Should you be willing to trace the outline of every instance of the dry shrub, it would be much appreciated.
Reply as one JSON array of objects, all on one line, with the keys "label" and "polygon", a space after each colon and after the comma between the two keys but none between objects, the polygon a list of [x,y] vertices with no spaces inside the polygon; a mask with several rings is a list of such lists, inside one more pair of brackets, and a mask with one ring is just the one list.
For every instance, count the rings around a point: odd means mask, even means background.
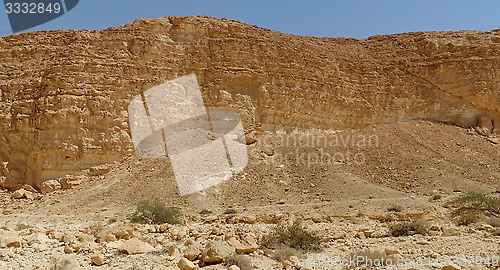
[{"label": "dry shrub", "polygon": [[283,262],[290,259],[293,256],[300,258],[301,257],[304,255],[302,251],[286,246],[282,246],[278,248],[277,248],[275,252],[272,254],[271,258],[272,258],[277,261],[282,262]]},{"label": "dry shrub", "polygon": [[142,201],[138,203],[137,208],[135,212],[131,217],[131,221],[136,223],[153,224],[161,224],[165,223],[174,224],[181,224],[181,222],[178,218],[180,215],[180,210],[176,208],[169,207],[165,207],[161,202],[157,201],[153,202],[147,201]]},{"label": "dry shrub", "polygon": [[321,237],[315,232],[308,231],[303,225],[301,221],[297,220],[290,225],[282,222],[274,226],[273,230],[267,235],[264,235],[262,239],[262,245],[271,248],[279,248],[283,246],[287,246],[293,248],[297,250],[310,251],[321,251]]},{"label": "dry shrub", "polygon": [[241,270],[250,270],[254,269],[254,268],[249,257],[244,255],[240,255],[236,253],[235,253],[230,256],[226,258],[225,257],[225,262],[224,264],[228,267],[234,265],[238,266]]},{"label": "dry shrub", "polygon": [[389,230],[391,235],[395,237],[414,235],[415,234],[427,235],[429,231],[430,225],[428,221],[423,219],[416,219],[416,220],[409,222],[402,222],[396,223],[390,226]]},{"label": "dry shrub", "polygon": [[500,218],[492,217],[493,218],[489,218],[487,221],[488,224],[494,227],[500,227]]},{"label": "dry shrub", "polygon": [[399,205],[393,205],[387,208],[388,213],[389,212],[401,212],[403,209],[403,207]]},{"label": "dry shrub", "polygon": [[462,223],[466,225],[479,220],[484,217],[500,217],[500,199],[495,197],[479,193],[470,192],[460,196],[457,198],[447,202],[445,206],[449,208],[453,208],[452,217],[458,221],[458,223]]}]

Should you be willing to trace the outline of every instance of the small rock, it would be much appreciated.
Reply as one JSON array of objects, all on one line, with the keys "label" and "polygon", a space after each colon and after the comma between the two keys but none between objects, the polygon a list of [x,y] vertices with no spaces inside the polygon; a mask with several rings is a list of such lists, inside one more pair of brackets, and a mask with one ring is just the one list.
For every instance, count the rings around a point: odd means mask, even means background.
[{"label": "small rock", "polygon": [[25,190],[27,189],[21,188],[12,193],[11,197],[14,199],[23,199],[21,198],[34,199],[35,197],[35,196],[32,192]]},{"label": "small rock", "polygon": [[63,189],[69,189],[82,184],[85,181],[86,177],[84,176],[80,176],[66,175],[66,176],[59,179],[59,181]]},{"label": "small rock", "polygon": [[343,232],[338,232],[334,234],[331,238],[331,239],[336,240],[345,238],[346,234]]},{"label": "small rock", "polygon": [[202,246],[197,243],[193,243],[189,245],[185,253],[184,252],[184,257],[191,261],[193,261],[196,259],[197,259],[201,252]]},{"label": "small rock", "polygon": [[6,247],[9,248],[20,248],[22,245],[21,239],[19,236],[11,235],[12,236],[8,236],[2,239],[2,240],[6,242],[4,242]]},{"label": "small rock", "polygon": [[104,263],[104,258],[103,254],[102,254],[98,252],[99,253],[95,253],[92,257],[91,260],[94,265],[98,266],[102,266]]},{"label": "small rock", "polygon": [[399,250],[396,248],[392,247],[388,247],[386,248],[385,249],[385,254],[388,255],[393,255],[400,254]]},{"label": "small rock", "polygon": [[62,189],[62,186],[58,180],[49,180],[44,182],[43,182],[40,189],[42,193],[49,193],[58,190]]},{"label": "small rock", "polygon": [[429,241],[422,239],[418,239],[416,243],[420,245],[429,245],[430,243]]},{"label": "small rock", "polygon": [[38,191],[30,185],[26,184],[22,186],[22,188],[30,192],[34,193],[38,193]]},{"label": "small rock", "polygon": [[35,250],[38,252],[42,252],[49,249],[49,246],[45,243],[39,243],[41,244],[37,244],[35,247]]},{"label": "small rock", "polygon": [[197,266],[191,261],[186,258],[181,258],[177,264],[178,267],[182,270],[193,270],[197,268]]},{"label": "small rock", "polygon": [[366,238],[367,238],[371,237],[374,232],[374,230],[364,230],[362,231]]},{"label": "small rock", "polygon": [[72,232],[68,232],[64,233],[64,234],[61,239],[62,241],[63,242],[67,244],[72,242],[76,242],[77,240],[77,239],[74,233]]},{"label": "small rock", "polygon": [[149,252],[154,251],[154,247],[147,243],[143,242],[136,238],[132,238],[132,239],[127,240],[122,243],[119,248],[120,253],[125,253],[131,255],[136,254],[140,254]]},{"label": "small rock", "polygon": [[442,270],[460,270],[461,268],[459,266],[452,264],[445,266],[440,269]]},{"label": "small rock", "polygon": [[240,270],[240,267],[236,266],[237,265],[233,265],[229,267],[228,266],[228,270]]},{"label": "small rock", "polygon": [[110,170],[109,166],[105,164],[94,167],[91,167],[89,170],[89,175],[92,176],[96,176],[105,174],[109,172]]},{"label": "small rock", "polygon": [[79,264],[77,260],[75,255],[62,255],[57,262],[57,269],[66,270],[72,270],[81,269]]},{"label": "small rock", "polygon": [[105,239],[106,242],[113,242],[117,241],[117,239],[115,235],[113,234],[107,234],[104,239]]},{"label": "small rock", "polygon": [[235,252],[235,248],[226,243],[226,242],[215,241],[210,243],[209,243],[202,253],[202,261],[209,264],[216,263],[220,263],[224,260],[223,259]]},{"label": "small rock", "polygon": [[458,229],[454,227],[445,227],[447,228],[443,228],[443,231],[442,236],[454,236],[458,234]]}]

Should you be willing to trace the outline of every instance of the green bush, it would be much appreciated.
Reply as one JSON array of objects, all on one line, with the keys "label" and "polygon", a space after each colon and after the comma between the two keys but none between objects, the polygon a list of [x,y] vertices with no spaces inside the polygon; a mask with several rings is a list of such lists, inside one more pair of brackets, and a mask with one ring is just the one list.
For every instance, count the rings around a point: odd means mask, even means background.
[{"label": "green bush", "polygon": [[393,224],[389,229],[391,235],[395,237],[406,236],[417,234],[425,235],[428,234],[430,226],[428,222],[429,221],[427,221],[423,219],[418,219],[411,222],[401,222]]},{"label": "green bush", "polygon": [[475,222],[483,217],[500,217],[500,199],[490,196],[484,194],[471,192],[460,196],[446,203],[446,207],[453,209],[452,213],[452,217],[456,219],[460,223],[465,224]]},{"label": "green bush", "polygon": [[262,241],[263,245],[269,248],[279,248],[283,246],[287,246],[298,250],[309,251],[320,251],[321,249],[320,245],[321,241],[321,237],[315,232],[311,232],[305,229],[301,222],[298,220],[289,225],[283,222],[276,225],[273,229],[269,234],[263,236]]},{"label": "green bush", "polygon": [[181,221],[177,218],[181,215],[179,209],[171,207],[166,207],[161,203],[157,201],[153,202],[147,201],[142,201],[138,203],[136,211],[131,215],[131,221],[136,223],[153,224],[161,224],[165,223],[174,224],[181,224]]}]

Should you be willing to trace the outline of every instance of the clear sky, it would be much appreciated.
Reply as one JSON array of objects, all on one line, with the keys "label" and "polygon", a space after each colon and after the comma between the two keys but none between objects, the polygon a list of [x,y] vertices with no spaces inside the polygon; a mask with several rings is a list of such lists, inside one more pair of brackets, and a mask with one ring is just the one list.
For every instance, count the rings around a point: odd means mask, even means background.
[{"label": "clear sky", "polygon": [[[245,1],[233,0],[82,0],[73,10],[61,17],[28,31],[63,29],[104,29],[129,23],[138,18],[150,18],[175,15],[207,15],[232,19],[287,33],[327,37],[346,37],[365,38],[372,35],[419,31],[460,30],[480,30],[487,31],[500,28],[500,0],[473,1],[469,0],[416,0],[412,1],[400,0],[365,0],[311,0],[307,1],[287,0],[249,0]],[[6,12],[3,8],[0,14],[0,36],[8,35],[12,33]]]}]

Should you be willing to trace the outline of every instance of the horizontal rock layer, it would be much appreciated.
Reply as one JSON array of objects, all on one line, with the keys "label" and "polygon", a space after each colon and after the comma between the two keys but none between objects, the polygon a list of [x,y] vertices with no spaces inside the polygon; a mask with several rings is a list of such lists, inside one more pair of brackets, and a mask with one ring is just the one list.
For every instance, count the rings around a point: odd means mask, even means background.
[{"label": "horizontal rock layer", "polygon": [[480,126],[498,134],[500,126],[500,31],[482,32],[473,31],[417,33],[371,37],[363,40],[302,37],[279,33],[234,21],[204,17],[170,17],[150,20],[138,20],[126,26],[98,31],[55,31],[17,34],[0,39],[0,153],[2,186],[13,188],[24,183],[39,187],[43,181],[70,174],[80,174],[82,169],[117,160],[133,150],[128,123],[127,106],[135,96],[154,86],[189,73],[197,76],[205,103],[212,107],[238,109],[246,130],[269,131],[303,129],[339,129],[358,128],[368,125],[422,119],[448,122],[465,126]]}]

